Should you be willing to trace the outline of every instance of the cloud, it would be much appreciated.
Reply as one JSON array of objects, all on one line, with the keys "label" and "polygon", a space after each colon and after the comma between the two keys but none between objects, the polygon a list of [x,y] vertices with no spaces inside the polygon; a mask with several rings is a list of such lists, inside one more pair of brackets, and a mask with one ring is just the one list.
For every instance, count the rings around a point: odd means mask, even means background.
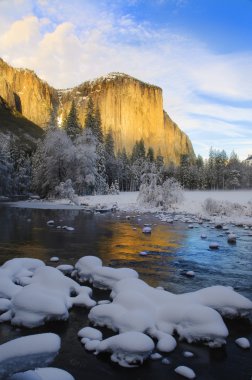
[{"label": "cloud", "polygon": [[[240,141],[244,141],[249,129],[239,127],[239,122],[250,123],[252,114],[250,109],[246,109],[241,106],[235,107],[229,104],[229,99],[232,104],[243,101],[252,101],[252,81],[250,65],[252,52],[247,52],[225,55],[212,52],[203,42],[182,33],[175,33],[166,28],[153,28],[150,24],[137,22],[131,15],[120,12],[113,6],[108,6],[106,2],[95,2],[76,0],[69,2],[42,0],[5,0],[0,2],[0,56],[15,66],[27,67],[36,71],[38,75],[57,88],[71,87],[89,79],[114,71],[125,72],[142,80],[158,85],[163,88],[164,98],[164,107],[170,115],[189,135],[192,139],[197,152],[208,155],[205,148],[210,141],[208,131],[212,132],[212,143],[225,144],[229,141],[230,152]],[[21,2],[14,20],[10,10],[10,3]],[[215,100],[211,100],[210,96],[221,97],[226,100],[220,104]],[[231,137],[235,139],[231,150]]]}]

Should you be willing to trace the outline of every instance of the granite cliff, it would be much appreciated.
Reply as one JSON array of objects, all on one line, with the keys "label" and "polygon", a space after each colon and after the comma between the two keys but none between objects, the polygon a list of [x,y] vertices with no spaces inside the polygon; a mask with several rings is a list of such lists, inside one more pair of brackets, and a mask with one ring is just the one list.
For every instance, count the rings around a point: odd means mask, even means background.
[{"label": "granite cliff", "polygon": [[146,148],[153,147],[156,153],[160,150],[166,161],[178,164],[182,153],[194,156],[192,145],[189,139],[163,110],[163,103],[162,90],[158,87],[140,81],[125,74],[117,73],[112,73],[107,76],[99,78],[93,81],[89,81],[71,89],[65,90],[56,90],[43,81],[32,71],[24,69],[15,69],[0,59],[0,95],[10,106],[14,107],[25,117],[44,129],[54,119],[60,124],[69,111],[73,99],[76,105],[80,122],[83,127],[85,120],[88,100],[91,96],[94,102],[100,109],[102,121],[102,127],[105,134],[111,127],[117,151],[125,147],[129,153],[136,141],[143,138]]}]

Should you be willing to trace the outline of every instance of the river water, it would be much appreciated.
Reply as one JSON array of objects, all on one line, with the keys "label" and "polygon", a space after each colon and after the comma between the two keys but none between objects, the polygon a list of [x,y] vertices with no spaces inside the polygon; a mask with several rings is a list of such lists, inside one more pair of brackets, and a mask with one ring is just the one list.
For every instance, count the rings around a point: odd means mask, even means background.
[{"label": "river water", "polygon": [[[167,290],[176,293],[188,292],[212,285],[228,285],[252,300],[252,239],[247,230],[233,226],[229,228],[238,235],[237,244],[233,245],[228,244],[225,231],[216,229],[210,224],[195,225],[195,228],[189,229],[187,224],[182,223],[166,224],[149,214],[138,216],[133,214],[129,220],[125,213],[105,214],[91,214],[75,210],[43,210],[0,207],[0,265],[13,257],[29,257],[41,259],[48,265],[55,265],[49,262],[50,256],[58,256],[60,260],[59,264],[74,264],[81,256],[92,255],[100,257],[105,265],[116,267],[129,267],[139,272],[140,278],[153,286],[162,286]],[[69,322],[51,322],[42,327],[31,330],[27,329],[17,329],[7,324],[0,324],[0,344],[19,336],[49,331],[58,333],[62,339],[62,350],[52,365],[69,371],[77,380],[88,379],[142,379],[177,379],[182,378],[173,372],[177,365],[186,365],[194,369],[199,380],[250,380],[252,375],[252,360],[251,350],[243,350],[234,343],[235,338],[246,336],[252,344],[252,329],[251,319],[226,321],[230,334],[227,340],[227,345],[219,349],[212,349],[199,344],[190,345],[181,341],[173,353],[164,356],[170,358],[171,364],[165,365],[158,361],[149,360],[140,368],[124,369],[110,362],[107,355],[96,356],[85,351],[77,337],[78,329],[88,325],[88,310],[81,308],[74,308],[70,313]],[[53,219],[56,225],[65,225],[74,227],[75,231],[68,231],[48,226],[46,222]],[[109,293],[95,289],[93,295],[96,300],[108,298]],[[152,223],[152,235],[142,234],[142,228],[145,223]],[[219,242],[220,248],[214,251],[208,248],[210,240]],[[190,278],[182,275],[186,270],[193,270],[196,277]],[[193,352],[194,358],[185,358],[182,353],[186,350]],[[201,239],[201,233],[207,234],[207,239]],[[147,256],[138,255],[142,251],[148,252]],[[110,334],[107,330],[103,330],[105,336]]]}]

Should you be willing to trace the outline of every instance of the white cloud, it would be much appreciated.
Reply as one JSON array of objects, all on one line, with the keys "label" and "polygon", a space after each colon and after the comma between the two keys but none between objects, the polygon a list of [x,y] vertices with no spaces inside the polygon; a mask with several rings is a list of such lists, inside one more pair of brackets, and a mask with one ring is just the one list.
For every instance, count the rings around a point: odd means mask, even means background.
[{"label": "white cloud", "polygon": [[[252,110],[212,103],[209,99],[200,97],[200,92],[234,100],[252,100],[252,80],[250,63],[252,59],[252,53],[222,55],[212,52],[201,42],[182,34],[175,34],[166,29],[152,29],[150,25],[138,23],[129,15],[121,15],[115,12],[112,6],[108,8],[88,1],[73,0],[69,2],[42,0],[11,0],[0,2],[0,55],[13,65],[31,68],[41,77],[57,88],[69,87],[112,71],[121,71],[162,87],[164,95],[164,107],[175,121],[191,136],[195,139],[195,145],[201,154],[209,142],[208,131],[212,130],[213,138],[221,144],[233,137],[233,148],[245,139],[246,129],[239,128],[231,123],[240,121],[251,122]],[[10,3],[21,2],[17,12],[17,21],[10,12]],[[34,15],[34,3],[37,10]]]}]

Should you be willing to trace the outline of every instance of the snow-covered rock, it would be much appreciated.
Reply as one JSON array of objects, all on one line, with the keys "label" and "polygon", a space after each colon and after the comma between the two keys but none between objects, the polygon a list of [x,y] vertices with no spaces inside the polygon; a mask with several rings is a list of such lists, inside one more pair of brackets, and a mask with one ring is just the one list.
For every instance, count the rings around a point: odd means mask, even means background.
[{"label": "snow-covered rock", "polygon": [[60,337],[55,334],[49,333],[43,334],[36,334],[15,339],[1,345],[0,346],[0,379],[5,379],[9,376],[15,373],[48,365],[58,353],[61,345]]},{"label": "snow-covered rock", "polygon": [[228,243],[235,244],[236,243],[236,239],[237,239],[235,234],[231,233],[229,235],[228,233],[227,239]]},{"label": "snow-covered rock", "polygon": [[184,357],[189,358],[193,357],[194,355],[192,352],[188,351],[184,351],[183,354]]},{"label": "snow-covered rock", "polygon": [[59,257],[55,256],[54,256],[50,258],[50,261],[53,262],[58,262],[59,261]]},{"label": "snow-covered rock", "polygon": [[69,275],[73,272],[74,268],[73,265],[71,265],[63,264],[58,266],[55,268],[59,270],[63,273],[67,275]]},{"label": "snow-covered rock", "polygon": [[111,359],[114,363],[115,362],[124,367],[136,366],[138,363],[142,363],[146,358],[150,356],[154,348],[154,343],[152,339],[146,335],[139,332],[131,331],[113,336],[104,340],[100,342],[96,349],[96,353],[105,352],[112,352]]},{"label": "snow-covered rock", "polygon": [[47,220],[47,225],[52,226],[56,223],[55,222],[54,220],[49,220],[48,222]]},{"label": "snow-covered rock", "polygon": [[[0,269],[1,278],[0,282],[1,306],[3,312],[0,316],[0,322],[4,322],[10,320],[13,324],[22,325],[28,327],[34,327],[42,324],[51,319],[68,319],[68,311],[73,305],[92,307],[97,303],[91,299],[92,290],[87,287],[81,286],[73,280],[63,275],[59,270],[45,265],[43,262],[26,259],[14,259],[16,260],[5,263]],[[15,285],[17,281],[21,285]]]},{"label": "snow-covered rock", "polygon": [[127,268],[114,268],[110,267],[102,266],[102,261],[98,258],[94,256],[85,256],[78,260],[75,266],[77,272],[77,276],[81,282],[86,281],[93,283],[93,286],[104,289],[105,288],[112,288],[115,283],[125,278],[137,278],[138,274],[135,270]]},{"label": "snow-covered rock", "polygon": [[246,349],[250,348],[250,343],[248,339],[244,337],[243,337],[236,339],[235,342],[238,346],[244,349]]},{"label": "snow-covered rock", "polygon": [[194,379],[196,376],[194,372],[191,368],[184,366],[177,366],[179,367],[175,368],[175,372],[180,375],[186,378],[190,379]]},{"label": "snow-covered rock", "polygon": [[34,370],[30,370],[28,371],[15,374],[9,378],[7,379],[10,380],[74,380],[73,376],[67,372],[61,369],[55,368],[37,368]]},{"label": "snow-covered rock", "polygon": [[78,331],[78,337],[83,338],[88,338],[90,340],[97,340],[101,341],[103,338],[102,333],[98,330],[94,328],[90,327],[85,327]]},{"label": "snow-covered rock", "polygon": [[143,227],[142,232],[145,234],[151,234],[152,230],[152,228],[148,226],[144,226],[146,227]]},{"label": "snow-covered rock", "polygon": [[212,249],[218,249],[219,248],[219,244],[216,242],[212,242],[209,244],[209,248]]}]

